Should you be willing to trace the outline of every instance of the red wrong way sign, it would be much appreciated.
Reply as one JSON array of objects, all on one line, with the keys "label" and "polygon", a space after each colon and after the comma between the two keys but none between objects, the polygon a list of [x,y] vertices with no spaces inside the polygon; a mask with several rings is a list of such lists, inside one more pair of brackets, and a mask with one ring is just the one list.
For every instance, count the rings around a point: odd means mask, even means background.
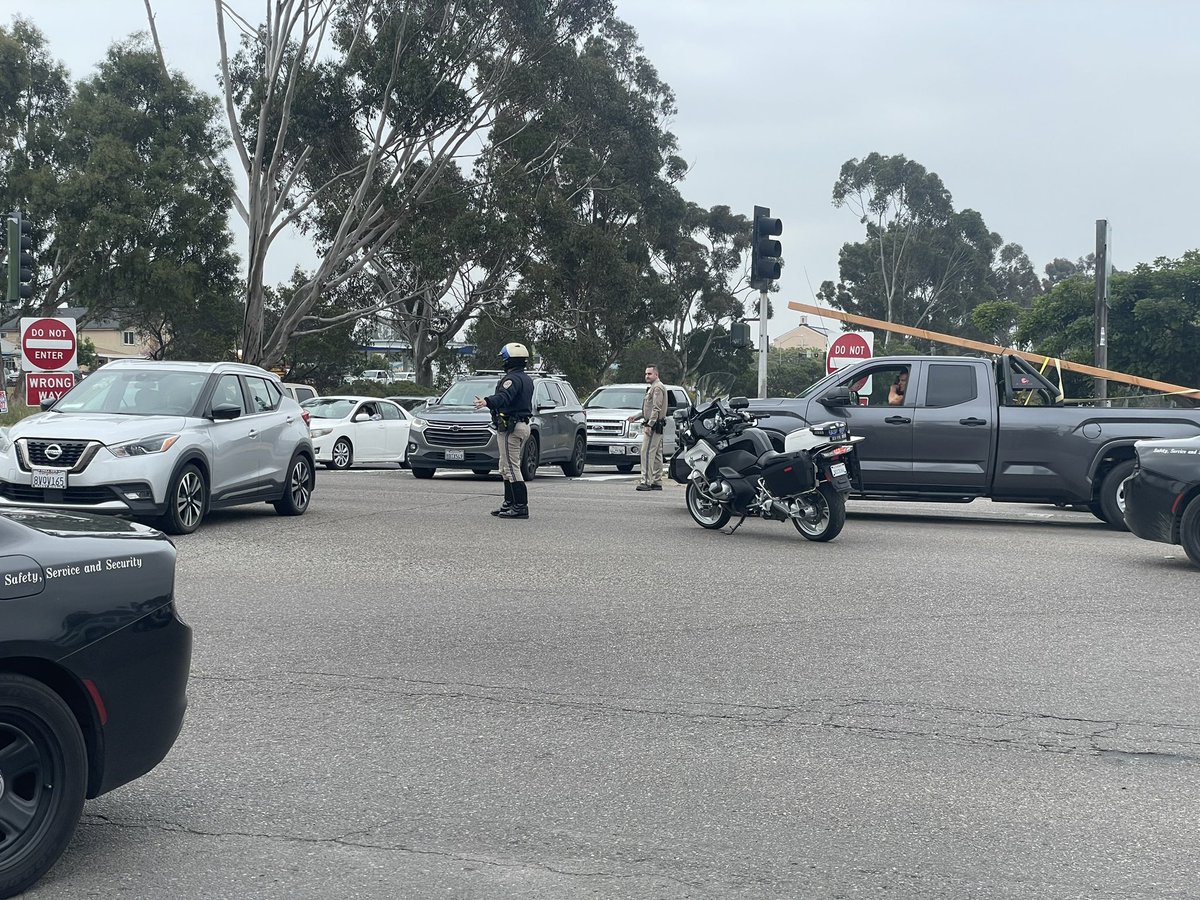
[{"label": "red wrong way sign", "polygon": [[831,342],[827,352],[827,373],[833,373],[844,366],[867,359],[872,357],[874,335],[870,332],[848,332],[840,335]]},{"label": "red wrong way sign", "polygon": [[28,372],[25,377],[26,389],[26,405],[33,407],[38,407],[44,399],[56,399],[64,394],[74,386],[76,380],[74,372],[51,373],[37,372]]},{"label": "red wrong way sign", "polygon": [[25,317],[21,319],[21,338],[22,368],[27,372],[73,370],[77,368],[76,319],[46,317],[40,318]]}]

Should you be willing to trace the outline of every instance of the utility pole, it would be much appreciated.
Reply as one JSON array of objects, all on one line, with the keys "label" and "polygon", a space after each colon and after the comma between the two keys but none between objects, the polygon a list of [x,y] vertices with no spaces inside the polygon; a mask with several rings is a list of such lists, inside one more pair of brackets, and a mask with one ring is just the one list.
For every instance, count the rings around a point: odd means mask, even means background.
[{"label": "utility pole", "polygon": [[[1111,230],[1107,220],[1096,220],[1096,238],[1095,271],[1096,287],[1095,310],[1095,348],[1094,363],[1097,368],[1108,369],[1108,321],[1111,269]],[[1107,379],[1103,377],[1096,377],[1094,395],[1099,406],[1110,406],[1107,397]]]}]

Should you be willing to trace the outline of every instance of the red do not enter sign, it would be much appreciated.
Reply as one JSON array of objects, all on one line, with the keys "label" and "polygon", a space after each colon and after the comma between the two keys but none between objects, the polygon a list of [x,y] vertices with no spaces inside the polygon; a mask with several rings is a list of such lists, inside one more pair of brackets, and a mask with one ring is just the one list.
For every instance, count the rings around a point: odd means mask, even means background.
[{"label": "red do not enter sign", "polygon": [[77,345],[74,319],[43,318],[22,318],[21,344],[23,367],[26,371],[52,371],[76,368]]},{"label": "red do not enter sign", "polygon": [[843,367],[852,363],[872,358],[872,348],[866,337],[859,333],[849,332],[840,335],[831,342],[827,355],[827,373],[832,373]]}]

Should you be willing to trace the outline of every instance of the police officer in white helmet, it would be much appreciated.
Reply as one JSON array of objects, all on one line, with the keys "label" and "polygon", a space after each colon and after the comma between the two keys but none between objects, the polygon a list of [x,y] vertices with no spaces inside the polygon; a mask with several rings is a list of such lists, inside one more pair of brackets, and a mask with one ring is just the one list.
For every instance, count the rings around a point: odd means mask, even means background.
[{"label": "police officer in white helmet", "polygon": [[527,486],[524,480],[521,468],[523,449],[530,436],[530,422],[534,389],[533,381],[525,371],[529,358],[528,348],[524,344],[513,342],[505,345],[499,353],[505,370],[494,394],[488,397],[474,397],[475,409],[489,408],[497,435],[501,474],[504,481],[504,499],[500,507],[491,514],[506,519],[529,519]]}]

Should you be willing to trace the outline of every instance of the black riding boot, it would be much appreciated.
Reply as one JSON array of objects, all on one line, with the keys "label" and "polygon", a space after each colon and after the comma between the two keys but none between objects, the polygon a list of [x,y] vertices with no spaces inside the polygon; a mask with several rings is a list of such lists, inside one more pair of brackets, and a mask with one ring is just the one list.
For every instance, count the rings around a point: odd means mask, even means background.
[{"label": "black riding boot", "polygon": [[529,519],[527,484],[523,482],[515,482],[511,484],[513,502],[509,509],[498,512],[500,518]]},{"label": "black riding boot", "polygon": [[506,480],[504,482],[504,499],[501,505],[498,509],[492,511],[490,515],[497,516],[501,516],[511,509],[513,505],[513,498],[512,483]]}]

